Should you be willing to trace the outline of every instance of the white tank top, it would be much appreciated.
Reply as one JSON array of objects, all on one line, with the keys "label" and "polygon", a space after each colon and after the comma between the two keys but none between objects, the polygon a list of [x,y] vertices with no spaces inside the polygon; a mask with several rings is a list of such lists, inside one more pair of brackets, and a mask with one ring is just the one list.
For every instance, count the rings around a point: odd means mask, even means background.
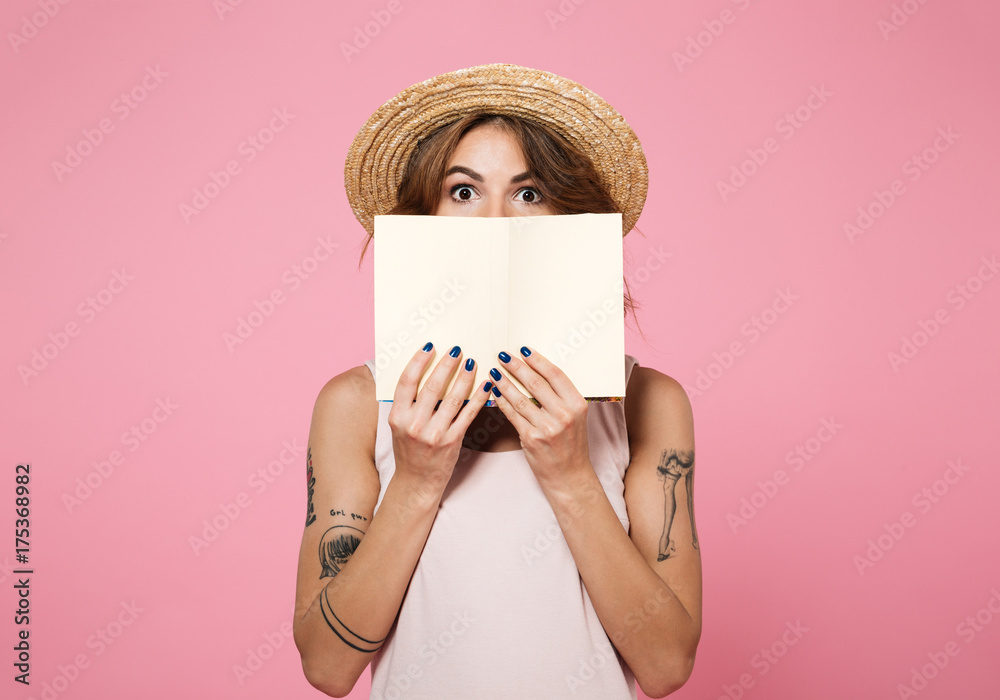
[{"label": "white tank top", "polygon": [[[558,523],[521,450],[498,452],[479,452],[463,447],[401,606],[397,620],[372,662],[372,700],[520,700],[536,698],[568,698],[586,700],[636,700],[635,678],[611,644],[594,609]],[[623,527],[628,530],[623,481],[630,457],[622,402],[591,402],[588,408],[588,435],[591,462]],[[376,513],[395,469],[388,415],[392,402],[380,402],[375,457],[381,486]],[[625,355],[626,382],[638,360]],[[365,362],[374,375],[374,361]]]}]

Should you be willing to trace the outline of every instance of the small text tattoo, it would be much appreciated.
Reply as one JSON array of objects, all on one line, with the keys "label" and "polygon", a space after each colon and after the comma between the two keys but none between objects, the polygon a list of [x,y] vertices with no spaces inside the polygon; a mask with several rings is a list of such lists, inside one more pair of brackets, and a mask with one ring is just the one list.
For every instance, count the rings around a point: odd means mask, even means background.
[{"label": "small text tattoo", "polygon": [[367,517],[353,512],[349,514],[342,509],[333,509],[329,512],[331,516],[339,516],[337,515],[345,516],[350,515],[352,520],[356,520],[367,521]]},{"label": "small text tattoo", "polygon": [[319,549],[319,557],[322,570],[320,578],[335,577],[339,574],[344,565],[358,547],[364,532],[353,527],[344,525],[339,525],[330,528],[323,534]]},{"label": "small text tattoo", "polygon": [[307,509],[306,528],[316,520],[316,516],[314,512],[313,497],[316,480],[313,475],[313,469],[311,455],[311,446],[307,450],[307,489],[308,493],[307,500]]},{"label": "small text tattoo", "polygon": [[665,503],[664,508],[665,514],[663,531],[659,543],[658,561],[664,561],[676,553],[675,542],[669,538],[676,509],[676,488],[681,475],[685,480],[685,488],[692,535],[692,544],[696,550],[699,546],[695,526],[693,507],[693,473],[694,455],[693,451],[664,450],[661,456],[657,471],[664,484]]}]

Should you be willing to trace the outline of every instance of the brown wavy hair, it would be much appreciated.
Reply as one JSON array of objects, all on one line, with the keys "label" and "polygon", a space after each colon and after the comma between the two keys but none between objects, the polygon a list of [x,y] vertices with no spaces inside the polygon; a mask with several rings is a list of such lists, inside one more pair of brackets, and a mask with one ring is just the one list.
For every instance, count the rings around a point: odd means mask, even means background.
[{"label": "brown wavy hair", "polygon": [[[511,133],[519,144],[529,172],[544,201],[558,214],[605,213],[620,213],[591,160],[560,135],[543,124],[514,116],[476,112],[468,115],[439,129],[419,143],[410,157],[397,192],[397,204],[387,213],[394,215],[431,215],[440,200],[445,171],[462,137],[476,127],[488,124]],[[638,304],[632,299],[628,287],[628,280],[623,278],[624,307],[636,319],[635,309]],[[373,234],[368,234],[359,261],[359,266],[373,238]]]}]

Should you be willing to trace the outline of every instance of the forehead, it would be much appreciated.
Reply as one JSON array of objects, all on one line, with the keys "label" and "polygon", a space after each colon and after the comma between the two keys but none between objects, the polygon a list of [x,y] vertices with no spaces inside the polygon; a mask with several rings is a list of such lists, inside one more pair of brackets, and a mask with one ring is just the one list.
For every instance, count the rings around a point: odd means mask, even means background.
[{"label": "forehead", "polygon": [[460,159],[473,158],[492,158],[523,163],[524,159],[520,143],[511,131],[490,123],[485,123],[477,126],[465,133],[459,141],[451,158],[452,164]]}]

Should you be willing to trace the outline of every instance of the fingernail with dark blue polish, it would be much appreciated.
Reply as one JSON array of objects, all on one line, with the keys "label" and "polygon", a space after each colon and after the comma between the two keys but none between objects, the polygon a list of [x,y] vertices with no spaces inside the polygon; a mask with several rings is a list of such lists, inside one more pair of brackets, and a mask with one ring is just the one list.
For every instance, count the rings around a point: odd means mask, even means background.
[{"label": "fingernail with dark blue polish", "polygon": [[461,353],[461,349],[460,347],[456,345],[451,349],[450,353],[449,353],[451,357],[456,358]]},{"label": "fingernail with dark blue polish", "polygon": [[494,380],[498,381],[501,380],[502,376],[499,371],[495,368],[490,369],[490,375],[492,376]]},{"label": "fingernail with dark blue polish", "polygon": [[422,349],[425,352],[429,352],[433,347],[433,343],[428,341]]},{"label": "fingernail with dark blue polish", "polygon": [[507,353],[502,351],[497,355],[502,362],[507,363],[511,360],[511,356]]},{"label": "fingernail with dark blue polish", "polygon": [[483,391],[488,393],[492,387],[492,383],[491,382],[487,382],[484,386]]},{"label": "fingernail with dark blue polish", "polygon": [[465,366],[465,370],[468,371],[472,371],[473,367],[474,367],[475,363],[474,359],[470,358],[466,360]]},{"label": "fingernail with dark blue polish", "polygon": [[501,391],[500,393],[499,389],[495,386],[492,387],[492,392],[494,396],[499,397],[501,396]]},{"label": "fingernail with dark blue polish", "polygon": [[522,346],[520,349],[521,354],[525,357],[526,357],[530,356],[531,352],[526,346]]}]

